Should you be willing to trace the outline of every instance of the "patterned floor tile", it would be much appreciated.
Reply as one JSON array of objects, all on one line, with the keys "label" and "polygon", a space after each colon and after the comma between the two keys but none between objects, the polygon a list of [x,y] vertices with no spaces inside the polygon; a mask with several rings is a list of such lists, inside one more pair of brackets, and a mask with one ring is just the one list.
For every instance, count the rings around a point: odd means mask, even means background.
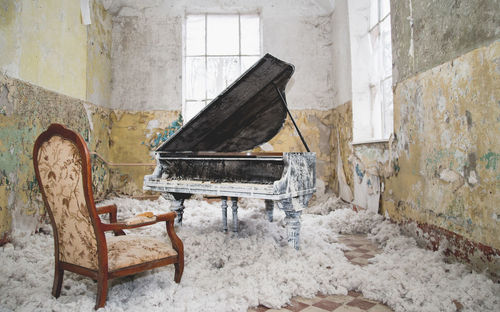
[{"label": "patterned floor tile", "polygon": [[346,304],[349,306],[357,307],[363,310],[368,310],[377,304],[365,300],[356,298],[357,299],[355,299],[348,303]]},{"label": "patterned floor tile", "polygon": [[[329,311],[340,312],[392,312],[390,308],[378,302],[364,298],[361,292],[350,290],[347,295],[332,295],[318,294],[313,298],[296,297],[291,299],[291,304],[281,309],[269,309],[263,306],[259,306],[248,310],[250,312],[323,312]],[[339,242],[349,247],[344,252],[345,256],[351,263],[362,266],[368,265],[371,258],[381,252],[377,245],[370,241],[365,235],[359,234],[345,235],[339,238]]]},{"label": "patterned floor tile", "polygon": [[327,311],[333,311],[343,305],[340,303],[334,302],[327,299],[324,299],[320,301],[312,305],[314,306],[323,309]]}]

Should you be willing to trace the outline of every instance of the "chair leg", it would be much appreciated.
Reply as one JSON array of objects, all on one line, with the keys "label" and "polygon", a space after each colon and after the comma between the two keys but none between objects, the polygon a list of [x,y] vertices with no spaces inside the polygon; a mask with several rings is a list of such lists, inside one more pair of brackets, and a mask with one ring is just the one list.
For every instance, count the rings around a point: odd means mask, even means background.
[{"label": "chair leg", "polygon": [[176,263],[174,264],[175,268],[175,275],[174,280],[176,283],[180,283],[183,273],[184,265],[183,261],[178,262],[180,263]]},{"label": "chair leg", "polygon": [[53,283],[52,294],[55,298],[58,298],[60,296],[63,278],[64,274],[64,270],[60,267],[59,263],[56,262],[55,267],[54,279]]},{"label": "chair leg", "polygon": [[97,293],[96,304],[95,308],[96,310],[104,306],[106,302],[108,289],[108,280],[107,275],[103,275],[105,276],[99,276],[98,278]]}]

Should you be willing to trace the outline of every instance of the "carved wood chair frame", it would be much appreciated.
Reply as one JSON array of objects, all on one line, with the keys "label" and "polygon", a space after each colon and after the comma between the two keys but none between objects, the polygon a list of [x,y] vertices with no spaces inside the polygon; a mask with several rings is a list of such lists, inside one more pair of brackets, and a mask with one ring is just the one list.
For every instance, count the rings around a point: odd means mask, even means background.
[{"label": "carved wood chair frame", "polygon": [[[131,225],[121,222],[117,222],[117,205],[110,205],[96,208],[93,196],[90,155],[86,144],[82,136],[60,124],[53,124],[38,137],[35,143],[33,153],[33,159],[36,176],[43,199],[46,210],[49,214],[53,231],[54,241],[55,271],[52,291],[52,295],[57,298],[60,296],[64,272],[65,270],[89,277],[97,281],[97,295],[95,309],[105,306],[108,289],[108,280],[115,278],[130,275],[170,264],[175,264],[175,272],[174,279],[176,283],[180,282],[183,273],[184,261],[183,243],[176,234],[174,228],[175,212],[157,215],[154,221]],[[58,232],[55,220],[42,185],[38,164],[38,155],[40,147],[53,136],[59,136],[72,142],[78,149],[82,162],[82,173],[84,194],[86,203],[97,241],[98,269],[94,270],[59,260],[59,247]],[[108,270],[108,253],[105,232],[113,231],[115,235],[125,235],[124,230],[151,225],[159,222],[166,222],[166,229],[173,248],[177,253],[177,255],[130,266],[111,271]],[[100,214],[109,214],[110,223],[103,223],[100,218]]]}]

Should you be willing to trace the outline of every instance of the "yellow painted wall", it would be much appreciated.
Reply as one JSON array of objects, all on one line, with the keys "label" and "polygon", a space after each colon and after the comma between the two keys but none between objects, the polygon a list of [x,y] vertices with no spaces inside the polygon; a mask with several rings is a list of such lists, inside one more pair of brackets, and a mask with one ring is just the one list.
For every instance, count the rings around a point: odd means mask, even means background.
[{"label": "yellow painted wall", "polygon": [[18,78],[51,90],[80,99],[86,99],[87,34],[86,27],[81,22],[79,1],[46,0],[42,1],[21,0],[23,1],[4,0],[0,7],[0,41],[2,53],[0,53],[0,69],[11,77]]},{"label": "yellow painted wall", "polygon": [[397,155],[400,169],[398,175],[387,180],[384,204],[392,218],[396,220],[409,219],[443,228],[485,245],[500,249],[500,139],[500,70],[498,63],[500,56],[500,42],[496,42],[492,45],[474,50],[452,61],[436,67],[397,84],[395,91],[395,126],[397,138]]},{"label": "yellow painted wall", "polygon": [[[292,110],[291,113],[307,144],[311,152],[316,152],[316,164],[317,178],[321,180],[325,183],[325,187],[331,189],[334,183],[333,178],[332,147],[333,140],[332,129],[333,114],[332,110],[319,110],[310,109],[306,110]],[[273,152],[307,152],[294,126],[289,117],[288,117],[281,131],[272,139],[267,144],[266,150]],[[264,151],[259,147],[256,151]]]},{"label": "yellow painted wall", "polygon": [[[131,163],[154,164],[149,166],[117,166],[112,168],[112,184],[113,190],[124,194],[137,196],[143,194],[142,189],[144,176],[153,172],[155,165],[153,154],[154,149],[178,128],[180,124],[180,111],[150,111],[146,112],[126,111],[112,111],[111,116],[110,159],[116,163]],[[332,187],[333,170],[331,156],[332,138],[332,111],[312,110],[294,110],[292,113],[311,151],[317,154],[317,168],[318,178],[325,182],[327,189]],[[302,152],[306,151],[291,121],[287,119],[284,126],[278,134],[266,144],[265,150],[256,147],[256,151],[288,152]]]},{"label": "yellow painted wall", "polygon": [[[32,160],[32,151],[35,139],[52,123],[61,123],[82,135],[91,151],[95,151],[106,157],[109,153],[109,110],[101,108],[84,101],[67,96],[30,84],[18,79],[14,79],[0,74],[0,227],[0,240],[14,228],[18,230],[32,232],[38,229],[45,213],[34,172]],[[92,157],[92,163],[94,194],[96,199],[101,199],[110,192],[110,175],[109,168],[99,160]]]},{"label": "yellow painted wall", "polygon": [[[109,110],[97,106],[109,106],[111,90],[111,19],[101,4],[91,1],[91,25],[86,26],[81,23],[80,2],[76,0],[1,0],[0,5],[0,225],[0,242],[14,227],[19,225],[29,231],[35,230],[40,218],[44,213],[32,168],[31,155],[34,140],[50,123],[59,122],[81,133],[87,141],[91,151],[96,151],[105,158],[109,158],[109,146],[110,124]],[[109,192],[110,182],[110,170],[106,164],[94,157],[92,162],[96,197],[101,198]],[[13,224],[13,219],[18,219],[18,224]],[[83,101],[88,99],[91,103]]]},{"label": "yellow painted wall", "polygon": [[104,8],[103,5],[93,1],[91,4],[91,16],[92,22],[88,27],[87,57],[86,88],[86,100],[101,107],[110,107],[111,93],[111,78],[112,80],[111,59],[112,31],[112,21],[111,17]]},{"label": "yellow painted wall", "polygon": [[144,166],[128,165],[113,166],[111,182],[113,190],[119,193],[136,196],[143,194],[142,188],[144,176],[152,173],[156,165],[153,155],[154,149],[179,128],[182,122],[179,111],[152,111],[142,112],[113,110],[110,117],[111,121],[110,126],[110,154],[109,158],[112,162],[120,164],[127,163],[145,164]]}]

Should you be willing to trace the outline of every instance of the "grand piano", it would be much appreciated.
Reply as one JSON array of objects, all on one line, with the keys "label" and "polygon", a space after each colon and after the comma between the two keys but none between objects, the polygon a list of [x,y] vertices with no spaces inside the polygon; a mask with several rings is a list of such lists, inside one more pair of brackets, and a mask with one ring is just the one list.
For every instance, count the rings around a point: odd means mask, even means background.
[{"label": "grand piano", "polygon": [[294,71],[294,66],[266,54],[212,101],[207,106],[155,150],[156,167],[153,173],[144,177],[143,190],[161,192],[164,197],[173,201],[173,208],[177,213],[176,223],[182,224],[184,205],[184,200],[195,194],[200,194],[220,197],[222,209],[222,230],[227,231],[227,217],[228,199],[231,203],[233,231],[238,232],[238,198],[245,197],[256,198],[265,200],[267,218],[272,222],[274,203],[284,211],[288,244],[299,250],[300,234],[300,218],[302,210],[306,208],[311,197],[315,191],[316,173],[316,154],[310,151],[298,128],[296,128],[307,152],[257,153],[249,152],[256,147],[270,140],[281,130],[288,114],[296,127],[295,122],[287,107],[285,96],[285,88]]}]

